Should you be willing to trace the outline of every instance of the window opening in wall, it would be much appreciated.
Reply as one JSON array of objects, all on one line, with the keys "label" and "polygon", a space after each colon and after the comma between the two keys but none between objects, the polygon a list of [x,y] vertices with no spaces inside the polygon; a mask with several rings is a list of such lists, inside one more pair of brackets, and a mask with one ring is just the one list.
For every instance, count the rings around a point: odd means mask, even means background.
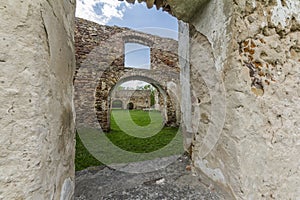
[{"label": "window opening in wall", "polygon": [[151,64],[150,55],[150,48],[147,46],[135,43],[125,43],[125,51],[124,49],[125,55],[125,67],[135,68],[144,69],[150,69],[150,62]]}]

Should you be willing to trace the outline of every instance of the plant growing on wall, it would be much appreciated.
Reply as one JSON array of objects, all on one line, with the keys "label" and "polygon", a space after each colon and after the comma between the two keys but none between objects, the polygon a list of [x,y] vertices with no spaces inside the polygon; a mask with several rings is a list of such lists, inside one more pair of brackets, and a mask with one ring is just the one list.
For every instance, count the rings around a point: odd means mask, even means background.
[{"label": "plant growing on wall", "polygon": [[150,106],[153,106],[155,103],[155,93],[156,89],[151,85],[149,84],[142,86],[137,86],[136,89],[139,90],[149,90],[151,91],[150,98],[151,99]]}]

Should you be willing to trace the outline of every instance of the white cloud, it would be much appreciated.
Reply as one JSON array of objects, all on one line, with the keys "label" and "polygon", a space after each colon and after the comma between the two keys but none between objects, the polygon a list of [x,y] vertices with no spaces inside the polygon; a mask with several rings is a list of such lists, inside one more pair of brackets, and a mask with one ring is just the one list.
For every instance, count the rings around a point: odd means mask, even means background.
[{"label": "white cloud", "polygon": [[[116,0],[77,0],[76,13],[76,17],[84,18],[85,19],[101,24],[107,24],[111,18],[112,19],[114,17],[122,19],[124,15],[126,8],[130,8],[132,6],[125,1],[126,2],[124,2]],[[101,14],[95,12],[93,7],[98,6],[96,5],[101,5],[99,8],[99,12],[101,12]]]},{"label": "white cloud", "polygon": [[143,81],[135,80],[133,81],[129,81],[122,84],[120,85],[123,87],[132,89],[136,89],[141,86],[149,85],[149,83]]}]

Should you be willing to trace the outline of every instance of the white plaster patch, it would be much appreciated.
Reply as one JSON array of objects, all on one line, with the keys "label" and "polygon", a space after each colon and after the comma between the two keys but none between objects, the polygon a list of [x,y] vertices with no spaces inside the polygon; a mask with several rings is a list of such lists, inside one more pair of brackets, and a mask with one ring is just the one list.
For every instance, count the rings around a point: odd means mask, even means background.
[{"label": "white plaster patch", "polygon": [[294,16],[298,22],[299,20],[300,22],[300,17],[299,13],[300,7],[300,1],[296,0],[286,0],[286,6],[282,5],[281,1],[279,0],[277,0],[277,6],[274,7],[272,11],[271,21],[277,26],[279,23],[283,26],[286,27],[287,25],[286,21]]},{"label": "white plaster patch", "polygon": [[187,132],[192,132],[192,123],[191,125],[192,120],[191,116],[192,116],[191,98],[190,83],[190,66],[189,61],[190,53],[189,49],[190,49],[189,25],[183,21],[179,21],[179,41],[181,41],[178,45],[179,63],[181,70],[180,75],[181,91],[182,89],[181,100],[181,107],[183,124],[185,125]]},{"label": "white plaster patch", "polygon": [[256,8],[256,1],[254,1],[256,0],[252,1],[252,4],[253,8]]},{"label": "white plaster patch", "polygon": [[67,180],[66,178],[62,187],[61,193],[60,200],[71,200],[73,196],[74,190],[74,184],[72,180],[70,179],[72,178],[67,178]]},{"label": "white plaster patch", "polygon": [[176,90],[177,92],[177,87],[176,83],[172,82],[167,82],[167,89],[175,92]]},{"label": "white plaster patch", "polygon": [[207,6],[207,8],[200,14],[198,16],[193,23],[195,26],[196,30],[205,35],[211,44],[212,45],[215,62],[215,66],[218,71],[222,70],[226,59],[228,47],[229,42],[231,38],[231,33],[227,32],[227,28],[231,20],[231,17],[227,17],[224,11],[225,6],[224,1],[212,0]]},{"label": "white plaster patch", "polygon": [[214,181],[219,182],[225,184],[226,184],[226,181],[224,176],[220,168],[212,169],[207,167],[207,165],[208,161],[204,159],[197,159],[194,164],[195,164],[195,167],[199,168],[199,169]]}]

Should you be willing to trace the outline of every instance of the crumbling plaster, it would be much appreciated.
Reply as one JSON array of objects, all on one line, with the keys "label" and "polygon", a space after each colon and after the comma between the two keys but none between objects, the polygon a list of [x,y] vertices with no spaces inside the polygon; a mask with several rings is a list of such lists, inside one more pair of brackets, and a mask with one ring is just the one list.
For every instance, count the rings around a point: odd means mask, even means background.
[{"label": "crumbling plaster", "polygon": [[[191,72],[206,68],[215,70],[213,77],[221,77],[226,91],[225,95],[226,117],[219,139],[208,154],[203,154],[201,142],[205,139],[205,129],[209,130],[209,125],[217,122],[211,120],[212,113],[206,112],[212,110],[213,102],[199,88],[197,82],[191,81],[193,106],[191,112],[200,114],[200,125],[193,142],[192,155],[195,172],[199,172],[200,179],[212,180],[212,185],[219,186],[232,194],[233,198],[240,199],[300,199],[299,181],[299,160],[300,144],[299,133],[300,69],[299,40],[300,36],[299,13],[299,1],[293,0],[241,0],[223,1],[211,0],[206,2],[198,1],[158,1],[148,0],[147,4],[150,8],[154,3],[163,5],[166,10],[189,23],[196,30],[191,32],[191,48],[201,50],[210,57],[205,65],[195,58],[191,53]],[[0,139],[1,146],[0,169],[0,198],[17,199],[50,199],[71,198],[73,191],[74,169],[74,114],[72,100],[73,91],[71,83],[74,66],[73,27],[75,1],[6,1],[0,0],[1,27],[0,72],[0,95],[1,129],[5,136]],[[198,103],[203,103],[202,110],[197,108],[198,97],[202,97]],[[189,2],[197,2],[192,9]],[[199,75],[195,73],[191,80]]]},{"label": "crumbling plaster", "polygon": [[[231,190],[234,197],[238,199],[296,199],[300,197],[299,185],[299,172],[300,163],[297,155],[300,151],[299,142],[299,107],[298,103],[300,99],[299,86],[299,16],[299,1],[242,1],[224,2],[224,8],[220,2],[216,8],[216,1],[211,1],[203,7],[203,12],[199,13],[199,17],[195,16],[191,24],[210,41],[217,69],[221,71],[226,92],[226,119],[219,141],[209,155],[202,157],[199,150],[202,138],[198,137],[194,142],[193,160],[195,164],[195,170],[199,169],[212,179]],[[213,21],[226,22],[224,28],[217,28],[215,34],[219,37],[213,37],[210,26],[217,23]],[[209,18],[209,13],[214,13],[214,18]],[[227,59],[217,60],[220,56]],[[217,51],[215,47],[220,47]]]},{"label": "crumbling plaster", "polygon": [[[73,39],[75,1],[8,1],[0,0],[1,27],[0,36],[0,105],[1,136],[0,143],[1,148],[0,163],[0,199],[60,199],[61,194],[67,194],[65,199],[71,199],[74,188],[74,156],[75,152],[74,133],[74,119],[75,115],[72,102],[73,94],[72,77],[75,67]],[[67,187],[62,185],[68,181]]]},{"label": "crumbling plaster", "polygon": [[[280,25],[284,27],[288,26],[288,21],[294,17],[297,21],[300,21],[300,15],[299,11],[300,3],[299,1],[286,1],[276,0],[276,6],[274,6],[271,10],[272,14],[271,15],[271,22],[275,24],[276,26]],[[257,7],[255,3],[253,7]]]},{"label": "crumbling plaster", "polygon": [[126,109],[130,108],[128,106],[129,103],[132,103],[133,107],[130,109],[135,109],[139,110],[146,109],[151,107],[151,91],[149,90],[126,90],[124,89],[120,90],[116,89],[111,92],[110,99],[110,108],[114,108],[113,107],[112,103],[115,101],[120,101],[122,104],[121,109]]}]

